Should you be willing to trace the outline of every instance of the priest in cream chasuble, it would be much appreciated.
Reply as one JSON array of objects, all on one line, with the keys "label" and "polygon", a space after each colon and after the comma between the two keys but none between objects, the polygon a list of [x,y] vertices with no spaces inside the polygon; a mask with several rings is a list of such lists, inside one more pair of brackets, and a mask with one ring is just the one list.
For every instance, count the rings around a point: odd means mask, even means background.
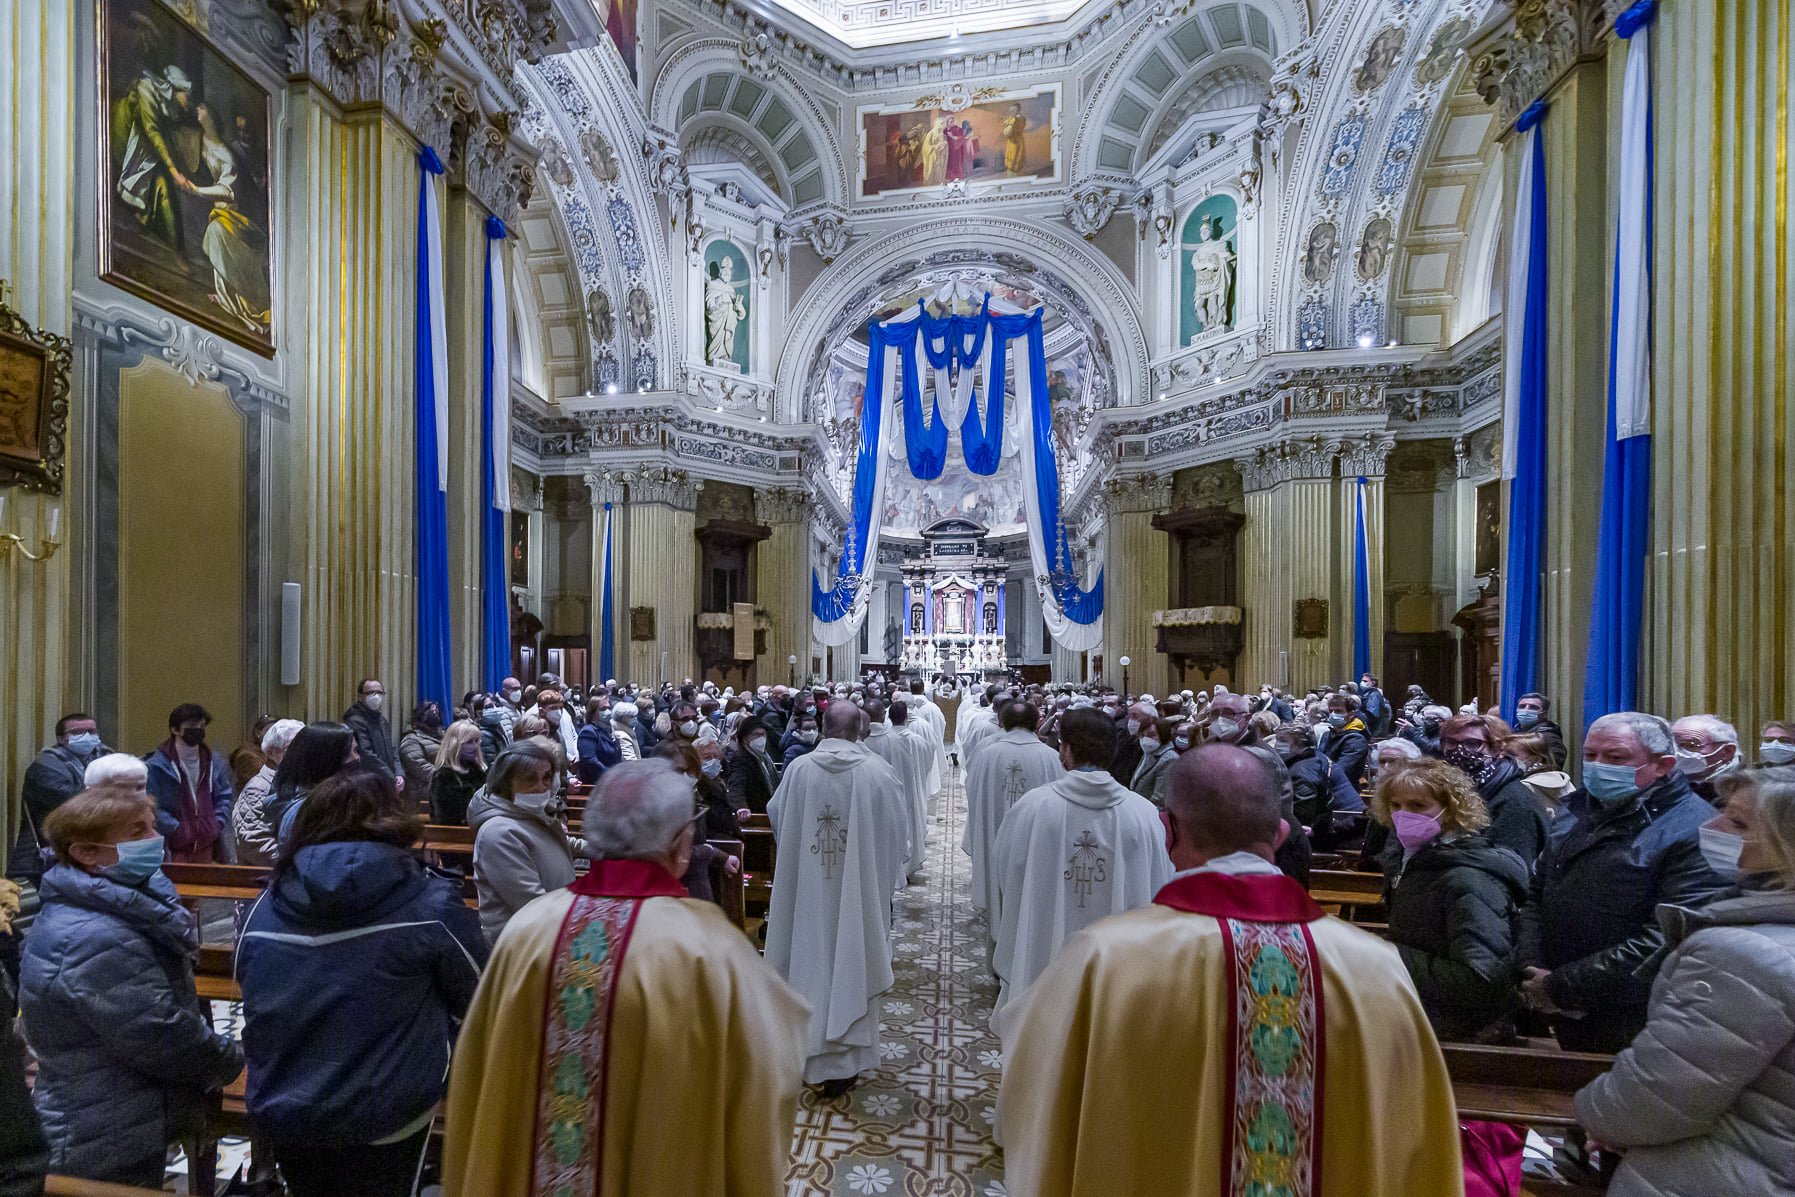
[{"label": "priest in cream chasuble", "polygon": [[1165,815],[1170,858],[1181,870],[1149,906],[1104,920],[1070,938],[1037,980],[995,1018],[1007,1059],[998,1110],[1008,1192],[1014,1197],[1106,1193],[1185,1197],[1463,1197],[1459,1128],[1450,1079],[1419,1000],[1394,946],[1327,915],[1270,861],[1286,830],[1276,787],[1262,761],[1233,746],[1212,745],[1188,754],[1175,766]]},{"label": "priest in cream chasuble", "polygon": [[824,714],[824,741],[789,766],[767,809],[779,850],[767,921],[766,960],[812,1007],[805,1049],[804,1083],[845,1082],[878,1066],[879,999],[892,985],[890,925],[893,888],[901,882],[907,841],[904,794],[894,771],[858,741],[863,713],[844,700],[836,700]]},{"label": "priest in cream chasuble", "polygon": [[543,895],[515,915],[496,944],[456,1046],[448,1096],[442,1184],[446,1197],[710,1197],[779,1191],[788,1167],[810,1010],[712,903],[688,899],[678,879],[690,857],[694,787],[662,761],[624,763],[607,774],[587,813],[588,843],[606,857],[566,889]]},{"label": "priest in cream chasuble", "polygon": [[865,706],[871,724],[865,744],[868,750],[886,762],[897,776],[903,793],[906,830],[906,855],[904,869],[905,877],[919,873],[926,857],[927,805],[925,785],[926,763],[923,745],[908,734],[901,724],[887,721],[888,710],[880,700],[873,699]]},{"label": "priest in cream chasuble", "polygon": [[961,847],[971,858],[971,900],[975,909],[984,910],[991,917],[990,930],[994,932],[998,880],[989,865],[990,853],[1009,808],[1029,791],[1059,778],[1065,771],[1058,753],[1040,740],[1035,730],[1039,722],[1039,711],[1031,704],[1016,700],[1003,703],[999,714],[1002,730],[985,738],[975,761],[968,768],[966,778],[967,816]]}]

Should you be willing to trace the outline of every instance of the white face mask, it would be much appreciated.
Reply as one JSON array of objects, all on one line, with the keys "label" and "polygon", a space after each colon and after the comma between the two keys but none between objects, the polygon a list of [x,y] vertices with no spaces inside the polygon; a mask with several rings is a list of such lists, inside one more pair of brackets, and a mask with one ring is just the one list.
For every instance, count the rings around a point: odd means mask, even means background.
[{"label": "white face mask", "polygon": [[518,805],[534,811],[540,812],[546,807],[552,796],[552,790],[538,793],[518,793],[513,795],[513,801]]},{"label": "white face mask", "polygon": [[687,720],[681,723],[679,727],[681,734],[689,738],[697,734],[698,725],[695,721]]},{"label": "white face mask", "polygon": [[1139,720],[1130,718],[1127,722],[1127,727],[1129,735],[1137,735],[1142,724]]},{"label": "white face mask", "polygon": [[1763,741],[1760,746],[1760,755],[1762,759],[1772,764],[1780,765],[1795,761],[1795,743],[1784,741]]},{"label": "white face mask", "polygon": [[1221,740],[1230,740],[1240,733],[1241,728],[1239,722],[1230,718],[1218,718],[1212,724],[1211,731],[1214,738]]},{"label": "white face mask", "polygon": [[1707,774],[1712,767],[1703,753],[1678,747],[1675,752],[1677,770],[1687,776],[1694,778],[1699,778]]},{"label": "white face mask", "polygon": [[757,735],[749,738],[747,743],[750,750],[759,753],[764,753],[766,748],[767,740],[764,735]]},{"label": "white face mask", "polygon": [[378,711],[382,705],[384,700],[384,696],[381,692],[365,695],[364,700],[365,705],[372,711]]},{"label": "white face mask", "polygon": [[1160,741],[1151,737],[1143,737],[1140,741],[1141,748],[1144,755],[1151,755],[1159,751],[1161,747]]},{"label": "white face mask", "polygon": [[1739,858],[1743,850],[1744,840],[1740,835],[1718,828],[1704,826],[1699,829],[1699,842],[1701,851],[1710,868],[1724,880],[1732,881],[1740,876]]}]

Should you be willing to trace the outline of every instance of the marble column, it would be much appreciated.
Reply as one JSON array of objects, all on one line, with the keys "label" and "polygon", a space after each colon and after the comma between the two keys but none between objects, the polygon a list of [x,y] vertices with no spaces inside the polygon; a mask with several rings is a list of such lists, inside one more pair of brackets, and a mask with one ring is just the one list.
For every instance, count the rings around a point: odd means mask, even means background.
[{"label": "marble column", "polygon": [[[453,645],[452,668],[457,690],[480,684],[483,624],[483,595],[481,565],[483,519],[482,488],[484,353],[484,298],[487,239],[484,226],[489,211],[463,186],[450,186],[444,214],[444,258],[449,378],[447,539]],[[509,487],[509,478],[494,479],[497,486]]]},{"label": "marble column", "polygon": [[[611,678],[599,675],[604,629],[604,563],[607,504],[615,524],[612,541],[612,567],[614,573],[621,573],[626,551],[621,525],[623,520],[622,488],[612,474],[594,472],[583,475],[591,510],[590,599],[588,610],[590,649],[589,675],[594,682],[604,682]],[[621,681],[627,664],[628,622],[624,593],[617,577],[612,577],[612,613],[613,659],[610,674]]]},{"label": "marble column", "polygon": [[[1268,682],[1299,692],[1342,676],[1350,669],[1350,575],[1342,586],[1341,571],[1352,559],[1340,551],[1338,531],[1341,521],[1334,466],[1341,442],[1313,436],[1263,448],[1250,457],[1235,461],[1242,474],[1247,521],[1242,530],[1245,642],[1235,688],[1252,689]],[[1327,637],[1295,637],[1295,605],[1309,599],[1327,603]]]},{"label": "marble column", "polygon": [[793,668],[788,659],[797,655],[796,671],[800,679],[808,672],[810,601],[808,522],[811,498],[803,489],[776,487],[754,491],[755,519],[772,530],[772,535],[755,547],[755,604],[771,616],[766,642],[767,653],[757,658],[755,684],[789,684]]},{"label": "marble column", "polygon": [[1165,696],[1171,674],[1169,659],[1156,649],[1157,632],[1149,625],[1152,612],[1168,607],[1169,537],[1151,526],[1152,515],[1169,510],[1172,482],[1170,475],[1145,474],[1112,478],[1105,483],[1103,500],[1109,521],[1105,565],[1104,658],[1105,682],[1119,688],[1123,683],[1121,657],[1129,656],[1128,685],[1133,692]]},{"label": "marble column", "polygon": [[1241,600],[1243,611],[1243,648],[1236,673],[1240,688],[1247,689],[1266,683],[1283,685],[1295,661],[1285,662],[1285,654],[1293,653],[1291,580],[1286,547],[1290,530],[1291,487],[1280,485],[1280,456],[1275,446],[1236,460],[1235,465],[1242,475],[1245,522],[1240,532]]},{"label": "marble column", "polygon": [[651,467],[617,476],[627,487],[629,528],[627,589],[631,608],[651,608],[655,614],[655,639],[646,641],[628,640],[629,680],[642,685],[657,685],[665,679],[679,685],[686,677],[699,678],[699,669],[695,651],[696,579],[698,546],[695,535],[695,507],[701,482],[679,470]]},{"label": "marble column", "polygon": [[[29,0],[0,6],[0,50],[9,61],[8,101],[0,115],[0,159],[8,164],[0,179],[0,276],[9,285],[5,300],[29,326],[65,337],[71,334],[75,195],[74,188],[77,6],[58,0]],[[17,533],[34,553],[49,534],[52,509],[61,508],[57,538],[67,543],[46,562],[32,562],[16,551],[0,559],[0,678],[6,681],[8,712],[0,737],[0,853],[9,846],[19,824],[17,781],[68,706],[90,705],[98,696],[73,691],[70,636],[71,566],[83,513],[78,499],[89,484],[87,464],[68,455],[62,494],[49,495],[0,484],[5,507],[0,532]],[[87,413],[71,410],[68,445],[80,444],[77,429]]]},{"label": "marble column", "polygon": [[1386,621],[1385,574],[1385,469],[1396,440],[1390,436],[1369,434],[1344,440],[1340,449],[1340,492],[1338,501],[1341,571],[1346,590],[1342,607],[1342,625],[1338,642],[1344,646],[1345,657],[1338,667],[1337,677],[1357,681],[1353,657],[1356,632],[1356,544],[1359,510],[1357,478],[1364,477],[1364,517],[1368,563],[1369,669],[1382,680]]}]

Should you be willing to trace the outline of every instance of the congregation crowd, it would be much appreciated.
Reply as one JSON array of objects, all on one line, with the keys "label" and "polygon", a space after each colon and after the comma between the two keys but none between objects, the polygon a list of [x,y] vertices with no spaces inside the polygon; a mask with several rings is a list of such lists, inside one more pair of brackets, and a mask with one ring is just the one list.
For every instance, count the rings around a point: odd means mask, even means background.
[{"label": "congregation crowd", "polygon": [[[999,1125],[1014,1192],[1166,1192],[1141,1167],[1185,1168],[1177,1151],[1119,1161],[1101,1140],[1106,1040],[1093,1036],[1071,1073],[1068,1038],[1088,1030],[1093,991],[1186,950],[1146,913],[1231,911],[1245,891],[1198,890],[1212,878],[1259,880],[1291,924],[1319,928],[1303,888],[1319,868],[1382,873],[1384,943],[1355,931],[1310,935],[1309,952],[1364,960],[1365,1034],[1498,1045],[1550,1035],[1566,1050],[1616,1054],[1615,1067],[1576,1096],[1576,1117],[1624,1196],[1795,1193],[1795,722],[1769,722],[1753,747],[1716,714],[1609,713],[1585,728],[1575,766],[1545,694],[1522,695],[1511,722],[1471,705],[1454,712],[1411,685],[1398,703],[1371,677],[1314,690],[1124,695],[1104,686],[926,685],[910,677],[801,687],[574,685],[549,675],[466,696],[452,712],[421,702],[396,736],[379,679],[366,679],[340,722],[263,718],[245,745],[211,745],[203,706],[176,706],[165,739],[141,756],[111,750],[94,718],[70,712],[23,778],[25,817],[7,872],[40,907],[25,934],[0,936],[5,993],[36,1066],[29,1092],[23,1053],[8,1052],[0,1093],[0,1195],[28,1192],[48,1172],[161,1188],[169,1147],[193,1130],[212,1094],[247,1070],[247,1113],[293,1195],[412,1193],[440,1105],[448,1103],[441,1175],[447,1194],[545,1193],[603,1141],[605,1192],[779,1192],[799,1081],[835,1100],[877,1065],[879,997],[891,987],[891,896],[929,876],[932,819],[960,768],[967,806],[960,850],[971,856],[972,906],[982,912],[1007,1072]],[[1367,1130],[1358,1176],[1388,1192],[1518,1193],[1522,1130],[1501,1125],[1379,1119],[1380,1085],[1429,1089],[1416,1075],[1331,1079]],[[271,869],[264,896],[234,911],[234,972],[244,1000],[241,1040],[216,1030],[193,985],[200,922],[162,871],[164,862],[245,864]],[[744,862],[711,841],[738,841],[749,822],[769,824],[781,850],[759,952],[716,908],[650,918],[654,897],[717,901],[714,878],[739,878]],[[554,1052],[614,1078],[596,1123],[564,1114],[569,1097]],[[472,894],[420,849],[426,824],[470,829]],[[664,1030],[687,1002],[693,1019],[750,1020],[749,1047]],[[616,987],[626,942],[632,967],[669,978],[660,1000]],[[595,991],[613,1034],[580,1048]],[[616,1082],[621,1052],[667,1080]],[[651,1106],[706,1110],[658,1132]],[[560,1010],[568,975],[583,979],[586,1006]],[[588,919],[616,944],[581,958]],[[1444,1188],[1411,1187],[1446,1160]],[[631,1125],[644,1144],[610,1150]],[[591,791],[581,819],[568,799]]]}]

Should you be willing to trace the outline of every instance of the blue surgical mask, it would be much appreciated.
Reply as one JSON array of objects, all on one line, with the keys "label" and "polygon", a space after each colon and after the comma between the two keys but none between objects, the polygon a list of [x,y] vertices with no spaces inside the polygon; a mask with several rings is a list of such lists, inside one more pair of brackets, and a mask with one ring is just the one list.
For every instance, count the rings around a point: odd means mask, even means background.
[{"label": "blue surgical mask", "polygon": [[722,760],[715,758],[702,761],[701,768],[704,775],[708,777],[714,777],[720,775],[722,764]]},{"label": "blue surgical mask", "polygon": [[101,747],[101,740],[96,732],[82,732],[71,735],[68,742],[68,747],[81,757],[89,757]]},{"label": "blue surgical mask", "polygon": [[102,875],[122,885],[130,887],[140,887],[158,872],[164,856],[164,838],[156,835],[145,839],[120,842],[115,845],[119,858],[117,863],[102,870]]},{"label": "blue surgical mask", "polygon": [[1517,712],[1515,722],[1516,729],[1525,730],[1533,727],[1540,722],[1540,713],[1533,710],[1522,710]]},{"label": "blue surgical mask", "polygon": [[1604,805],[1616,805],[1639,793],[1639,787],[1636,779],[1637,769],[1633,766],[1595,762],[1585,762],[1583,769],[1584,786],[1589,794]]},{"label": "blue surgical mask", "polygon": [[1337,712],[1329,714],[1327,721],[1330,726],[1334,728],[1343,728],[1347,721],[1345,714]]}]

